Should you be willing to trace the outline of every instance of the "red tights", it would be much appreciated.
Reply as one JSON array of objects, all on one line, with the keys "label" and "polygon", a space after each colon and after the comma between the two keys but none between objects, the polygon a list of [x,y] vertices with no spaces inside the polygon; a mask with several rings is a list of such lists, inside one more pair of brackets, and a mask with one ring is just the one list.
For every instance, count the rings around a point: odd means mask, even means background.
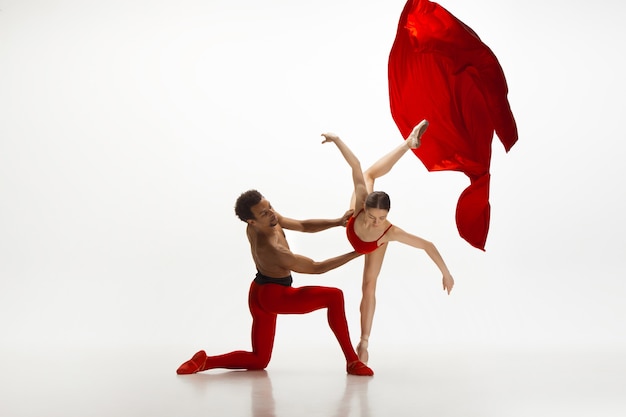
[{"label": "red tights", "polygon": [[324,308],[328,309],[327,316],[329,324],[339,343],[348,364],[359,359],[351,344],[347,322],[345,314],[343,292],[337,288],[317,286],[307,286],[295,288],[276,284],[259,284],[252,282],[249,293],[249,306],[253,319],[251,336],[252,340],[252,351],[235,351],[221,355],[207,357],[204,365],[199,371],[217,368],[255,370],[264,369],[269,364],[273,348],[276,326],[277,314],[303,314]]}]

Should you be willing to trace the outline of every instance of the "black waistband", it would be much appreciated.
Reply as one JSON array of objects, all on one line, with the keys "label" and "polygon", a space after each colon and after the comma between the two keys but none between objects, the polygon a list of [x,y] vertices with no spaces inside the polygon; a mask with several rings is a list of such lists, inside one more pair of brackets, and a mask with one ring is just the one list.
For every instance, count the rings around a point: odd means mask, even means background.
[{"label": "black waistband", "polygon": [[271,284],[277,284],[285,286],[291,286],[293,281],[292,276],[290,275],[286,277],[280,278],[276,278],[268,277],[264,275],[259,272],[258,271],[254,279],[254,282],[261,285],[273,283]]}]

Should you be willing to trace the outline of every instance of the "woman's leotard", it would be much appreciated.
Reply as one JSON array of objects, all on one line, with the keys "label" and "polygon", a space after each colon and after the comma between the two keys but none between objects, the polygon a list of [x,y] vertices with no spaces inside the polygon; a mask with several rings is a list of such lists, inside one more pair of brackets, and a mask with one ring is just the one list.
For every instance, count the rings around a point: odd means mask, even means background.
[{"label": "woman's leotard", "polygon": [[346,228],[346,232],[348,240],[356,251],[363,254],[367,254],[372,252],[382,245],[378,245],[378,241],[383,237],[392,226],[391,223],[389,226],[382,234],[379,238],[374,241],[364,241],[359,238],[355,231],[354,226],[356,219],[364,210],[363,209],[358,212],[356,216],[352,216],[348,221]]}]

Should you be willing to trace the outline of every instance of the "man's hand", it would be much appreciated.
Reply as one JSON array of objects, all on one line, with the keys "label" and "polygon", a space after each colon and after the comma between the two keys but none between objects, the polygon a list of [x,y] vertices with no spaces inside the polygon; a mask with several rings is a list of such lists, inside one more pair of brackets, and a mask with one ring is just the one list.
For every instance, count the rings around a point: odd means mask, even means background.
[{"label": "man's hand", "polygon": [[341,226],[346,227],[348,221],[352,216],[355,210],[351,209],[347,211],[346,212],[343,216],[342,216],[340,224]]}]

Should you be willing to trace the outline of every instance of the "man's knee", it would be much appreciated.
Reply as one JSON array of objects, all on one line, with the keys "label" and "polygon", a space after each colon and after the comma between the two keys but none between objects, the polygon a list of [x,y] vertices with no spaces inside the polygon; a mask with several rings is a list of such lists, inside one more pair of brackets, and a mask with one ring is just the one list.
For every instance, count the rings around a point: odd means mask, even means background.
[{"label": "man's knee", "polygon": [[344,304],[344,294],[342,290],[338,288],[330,288],[331,291],[329,292],[331,303],[336,304]]},{"label": "man's knee", "polygon": [[271,358],[271,354],[266,354],[264,355],[258,355],[256,361],[255,359],[254,363],[250,364],[247,369],[250,370],[262,370],[266,368],[269,364]]}]

